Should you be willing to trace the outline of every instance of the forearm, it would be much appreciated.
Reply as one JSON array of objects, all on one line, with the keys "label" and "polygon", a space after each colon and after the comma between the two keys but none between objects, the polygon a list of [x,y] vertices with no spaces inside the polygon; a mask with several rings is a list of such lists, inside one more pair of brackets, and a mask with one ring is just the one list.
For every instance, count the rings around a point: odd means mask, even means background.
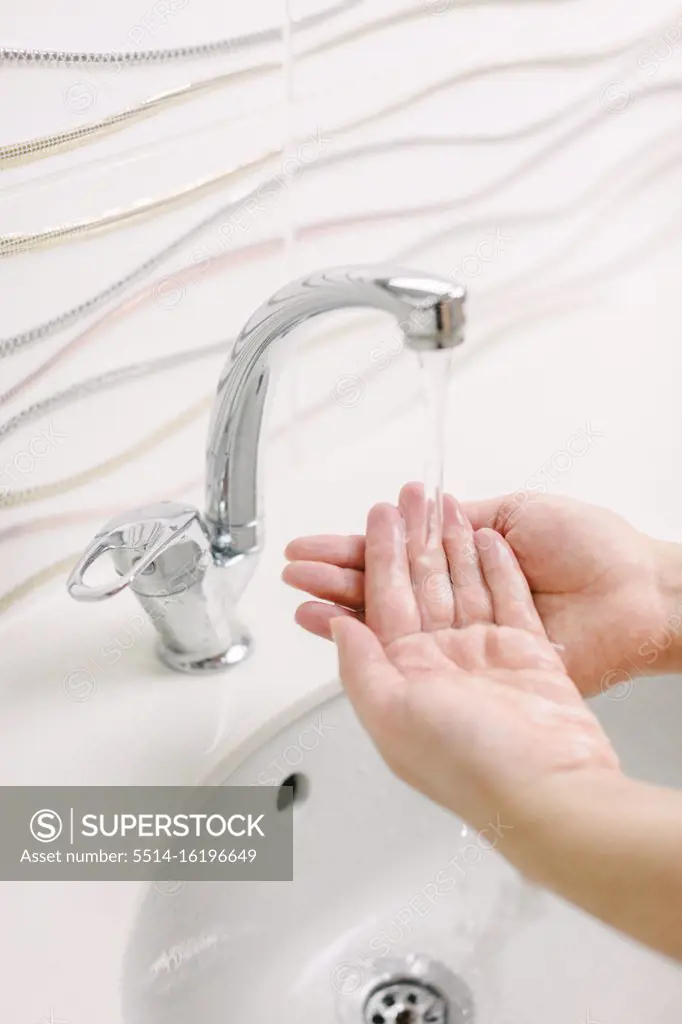
[{"label": "forearm", "polygon": [[525,875],[617,929],[670,956],[682,961],[682,793],[653,787],[627,779],[614,771],[568,773],[545,780],[515,813],[520,824],[511,833],[504,853]]}]

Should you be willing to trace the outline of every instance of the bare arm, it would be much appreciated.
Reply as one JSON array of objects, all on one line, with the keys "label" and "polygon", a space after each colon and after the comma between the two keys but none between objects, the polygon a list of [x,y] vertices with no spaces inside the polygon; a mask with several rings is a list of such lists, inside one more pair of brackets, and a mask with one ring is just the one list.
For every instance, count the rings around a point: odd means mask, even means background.
[{"label": "bare arm", "polygon": [[[500,519],[494,510],[469,509],[473,524],[451,498],[445,502],[443,546],[425,543],[423,493],[413,486],[402,490],[400,509],[380,505],[369,514],[366,542],[359,538],[315,538],[295,542],[288,554],[295,559],[288,581],[337,604],[302,606],[298,621],[324,636],[331,625],[339,656],[340,675],[356,711],[390,767],[404,780],[479,829],[497,813],[512,827],[497,847],[521,872],[615,928],[682,961],[682,794],[626,779],[605,734],[550,640],[570,648],[572,664],[581,666],[582,692],[612,670],[636,672],[646,642],[660,651],[649,671],[677,668],[682,602],[680,548],[644,538],[616,516],[572,502],[532,502],[520,517]],[[522,572],[518,561],[528,562],[543,598]],[[621,634],[631,641],[637,616],[638,630],[633,648],[619,648]],[[465,574],[468,586],[455,585]]]},{"label": "bare arm", "polygon": [[508,845],[502,852],[527,876],[612,926],[682,962],[682,793],[639,783],[614,772],[580,772],[549,776],[539,782],[532,794],[526,793],[514,812],[521,826],[509,833]]}]

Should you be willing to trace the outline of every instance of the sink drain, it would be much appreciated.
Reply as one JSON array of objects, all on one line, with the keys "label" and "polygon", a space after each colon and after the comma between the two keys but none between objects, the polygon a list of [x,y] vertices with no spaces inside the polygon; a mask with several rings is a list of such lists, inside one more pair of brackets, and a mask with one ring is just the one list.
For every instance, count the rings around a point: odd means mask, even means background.
[{"label": "sink drain", "polygon": [[364,982],[345,994],[340,993],[337,1002],[337,1013],[340,1024],[474,1024],[474,1003],[469,985],[441,962],[423,954],[409,953],[402,957],[376,960],[371,966],[371,972],[363,971]]},{"label": "sink drain", "polygon": [[365,1005],[364,1014],[365,1024],[448,1024],[447,1004],[444,996],[427,986],[413,980],[405,980],[394,984],[390,983],[382,986],[371,994]]}]

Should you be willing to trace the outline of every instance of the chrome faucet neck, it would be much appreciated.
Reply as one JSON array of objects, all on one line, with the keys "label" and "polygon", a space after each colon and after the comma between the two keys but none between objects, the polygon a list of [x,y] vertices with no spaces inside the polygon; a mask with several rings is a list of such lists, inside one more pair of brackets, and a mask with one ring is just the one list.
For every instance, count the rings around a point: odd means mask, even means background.
[{"label": "chrome faucet neck", "polygon": [[259,476],[259,447],[267,400],[270,396],[271,361],[274,346],[298,326],[323,313],[342,308],[375,308],[394,315],[409,345],[415,349],[453,347],[463,340],[465,290],[459,282],[389,266],[357,266],[336,268],[307,275],[279,290],[253,314],[242,330],[220,378],[210,426],[207,456],[206,519],[217,554],[231,556],[256,552],[261,542],[262,504]]}]

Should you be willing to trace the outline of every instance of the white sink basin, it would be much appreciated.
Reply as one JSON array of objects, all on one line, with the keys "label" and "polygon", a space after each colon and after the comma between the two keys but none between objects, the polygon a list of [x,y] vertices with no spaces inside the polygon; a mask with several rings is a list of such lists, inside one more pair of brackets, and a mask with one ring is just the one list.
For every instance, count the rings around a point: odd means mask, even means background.
[{"label": "white sink basin", "polygon": [[[682,972],[679,967],[621,937],[556,898],[525,883],[484,840],[394,778],[383,765],[343,697],[337,694],[317,705],[272,737],[257,739],[222,766],[212,780],[241,785],[278,784],[295,772],[298,784],[295,808],[295,881],[291,883],[189,883],[171,894],[150,890],[138,916],[125,959],[123,978],[123,1014],[126,1024],[272,1024],[326,1024],[364,1020],[363,1007],[370,991],[383,984],[384,971],[413,954],[425,954],[454,972],[474,1002],[473,1020],[482,1024],[677,1024],[682,1017]],[[664,783],[682,785],[682,754],[672,723],[682,721],[682,687],[679,679],[642,683],[634,693],[614,691],[614,699],[601,699],[600,714],[630,772]],[[488,840],[507,822],[492,822]],[[449,1024],[465,1019],[451,1008]],[[386,1024],[396,1019],[387,1008]]]}]

